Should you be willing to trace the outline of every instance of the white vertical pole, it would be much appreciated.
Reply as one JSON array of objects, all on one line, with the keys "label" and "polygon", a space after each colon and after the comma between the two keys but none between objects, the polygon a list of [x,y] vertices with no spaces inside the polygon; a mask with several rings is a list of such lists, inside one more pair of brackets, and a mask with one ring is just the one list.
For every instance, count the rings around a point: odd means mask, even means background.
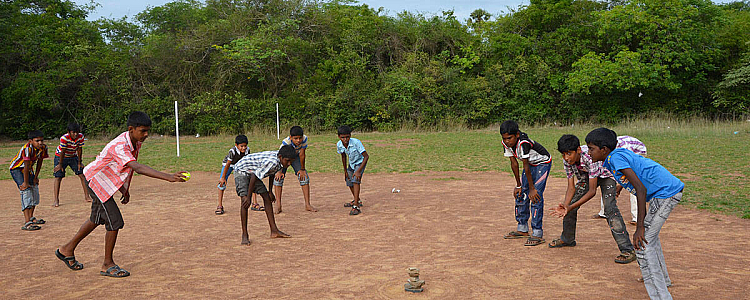
[{"label": "white vertical pole", "polygon": [[277,139],[280,139],[280,130],[279,113],[279,105],[277,101],[276,106],[276,116],[277,134]]},{"label": "white vertical pole", "polygon": [[180,155],[180,151],[179,134],[179,125],[178,110],[178,106],[177,101],[174,102],[175,108],[175,131],[177,147],[177,157],[181,156]]}]

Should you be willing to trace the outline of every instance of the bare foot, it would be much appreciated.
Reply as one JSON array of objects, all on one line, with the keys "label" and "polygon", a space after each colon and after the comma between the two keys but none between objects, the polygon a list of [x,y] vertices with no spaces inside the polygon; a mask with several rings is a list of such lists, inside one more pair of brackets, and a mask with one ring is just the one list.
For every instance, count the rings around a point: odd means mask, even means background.
[{"label": "bare foot", "polygon": [[251,243],[251,241],[250,241],[248,236],[243,236],[242,239],[241,245],[250,245]]},{"label": "bare foot", "polygon": [[55,207],[59,207],[59,202],[53,202],[52,206]]},{"label": "bare foot", "polygon": [[316,212],[318,211],[315,207],[311,206],[306,206],[306,209],[307,211]]},{"label": "bare foot", "polygon": [[92,202],[92,198],[91,198],[87,196],[84,200],[86,200],[84,201],[90,203]]},{"label": "bare foot", "polygon": [[274,208],[274,213],[277,214],[278,214],[282,213],[282,209],[280,205],[276,206]]},{"label": "bare foot", "polygon": [[277,233],[272,232],[271,234],[271,238],[291,238],[291,236],[287,234],[286,234],[279,230],[279,231],[275,232]]}]

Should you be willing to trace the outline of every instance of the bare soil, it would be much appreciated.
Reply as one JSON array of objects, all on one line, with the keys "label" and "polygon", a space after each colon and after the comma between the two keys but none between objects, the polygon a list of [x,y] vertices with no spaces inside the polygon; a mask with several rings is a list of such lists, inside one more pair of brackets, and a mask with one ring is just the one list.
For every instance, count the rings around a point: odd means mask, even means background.
[{"label": "bare soil", "polygon": [[[362,215],[350,217],[343,203],[352,199],[341,174],[312,173],[312,203],[321,211],[314,213],[305,211],[300,188],[288,182],[284,192],[283,213],[276,217],[279,228],[294,237],[290,239],[271,239],[265,214],[251,211],[249,223],[251,246],[240,246],[239,201],[231,179],[225,197],[226,215],[215,216],[217,174],[195,172],[188,183],[170,183],[139,176],[134,177],[131,203],[120,206],[126,226],[119,234],[113,258],[133,275],[122,279],[99,276],[104,250],[104,227],[98,228],[76,249],[76,258],[86,266],[82,271],[71,271],[53,255],[56,248],[70,239],[90,214],[90,204],[84,202],[79,180],[70,176],[62,182],[61,207],[51,208],[53,179],[41,180],[41,203],[34,214],[47,220],[41,231],[21,231],[22,219],[18,191],[12,180],[0,181],[0,190],[5,201],[0,202],[0,254],[0,299],[90,299],[94,298],[155,299],[354,299],[537,299],[559,296],[576,299],[647,299],[643,284],[635,280],[641,275],[637,263],[621,265],[612,262],[618,252],[605,220],[590,218],[600,207],[595,199],[580,209],[576,248],[549,249],[546,245],[525,248],[523,240],[506,240],[501,237],[516,227],[511,189],[515,182],[510,175],[492,172],[431,172],[407,174],[364,174]],[[748,299],[750,276],[750,221],[679,206],[673,211],[661,233],[665,258],[674,284],[670,289],[675,299]],[[418,267],[425,282],[425,292],[416,295],[404,291],[408,267]],[[551,178],[545,193],[547,209],[562,201],[566,180]],[[544,230],[547,242],[559,236],[562,222],[545,212]],[[626,221],[630,219],[628,195],[622,195],[619,202]],[[635,227],[628,225],[630,235]]]}]

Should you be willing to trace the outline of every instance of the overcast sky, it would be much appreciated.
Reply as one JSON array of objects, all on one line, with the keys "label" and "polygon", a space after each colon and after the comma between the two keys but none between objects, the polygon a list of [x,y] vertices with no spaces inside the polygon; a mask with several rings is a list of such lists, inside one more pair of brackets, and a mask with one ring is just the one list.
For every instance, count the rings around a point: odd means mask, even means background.
[{"label": "overcast sky", "polygon": [[[375,9],[382,7],[387,11],[389,15],[394,15],[399,12],[406,10],[413,12],[419,12],[429,15],[439,14],[442,10],[454,10],[456,16],[461,20],[467,18],[469,14],[477,8],[481,8],[493,14],[508,11],[507,7],[517,7],[522,4],[528,4],[530,0],[474,0],[470,1],[464,0],[360,0],[357,2],[365,4]],[[120,18],[124,16],[132,17],[138,13],[143,11],[149,6],[159,6],[172,1],[168,0],[93,0],[101,5],[94,12],[89,15],[89,20],[95,20],[101,17],[114,18]],[[72,0],[76,3],[83,4],[90,2],[90,0]]]},{"label": "overcast sky", "polygon": [[[405,10],[422,13],[426,15],[434,15],[446,10],[454,10],[455,14],[459,20],[463,20],[467,18],[471,12],[480,7],[494,15],[510,11],[507,7],[516,8],[520,5],[528,5],[530,0],[360,0],[357,2],[366,4],[371,7],[376,9],[382,6],[388,13],[389,16]],[[144,10],[149,6],[159,6],[172,1],[168,0],[93,0],[101,5],[94,12],[89,15],[88,20],[95,20],[101,17],[114,18],[120,18],[124,16],[131,17]],[[72,0],[79,4],[85,4],[92,0]],[[714,2],[732,2],[732,0],[714,0]]]}]

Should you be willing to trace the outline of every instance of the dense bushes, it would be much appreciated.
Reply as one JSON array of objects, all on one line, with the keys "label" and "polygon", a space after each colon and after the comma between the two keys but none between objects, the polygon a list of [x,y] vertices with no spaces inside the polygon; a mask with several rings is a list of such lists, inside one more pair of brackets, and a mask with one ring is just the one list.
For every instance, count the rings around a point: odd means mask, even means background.
[{"label": "dense bushes", "polygon": [[2,73],[0,80],[0,134],[19,139],[28,129],[39,128],[52,135],[62,132],[69,119],[81,122],[88,133],[101,134],[122,130],[127,112],[137,109],[151,114],[155,133],[173,134],[175,100],[181,105],[181,132],[189,133],[241,132],[257,126],[273,126],[277,101],[285,121],[326,129],[345,123],[359,129],[392,130],[404,124],[435,126],[447,123],[480,127],[509,118],[530,122],[594,120],[608,122],[649,111],[707,115],[746,114],[750,108],[750,4],[746,1],[718,5],[706,0],[536,1],[503,15],[493,16],[479,9],[466,20],[457,20],[450,10],[434,17],[405,12],[390,17],[365,5],[353,5],[336,1],[274,0],[183,0],[151,8],[137,15],[134,24],[125,19],[85,21],[88,9],[63,0],[16,0],[0,2],[0,38],[7,43],[0,45]]}]

